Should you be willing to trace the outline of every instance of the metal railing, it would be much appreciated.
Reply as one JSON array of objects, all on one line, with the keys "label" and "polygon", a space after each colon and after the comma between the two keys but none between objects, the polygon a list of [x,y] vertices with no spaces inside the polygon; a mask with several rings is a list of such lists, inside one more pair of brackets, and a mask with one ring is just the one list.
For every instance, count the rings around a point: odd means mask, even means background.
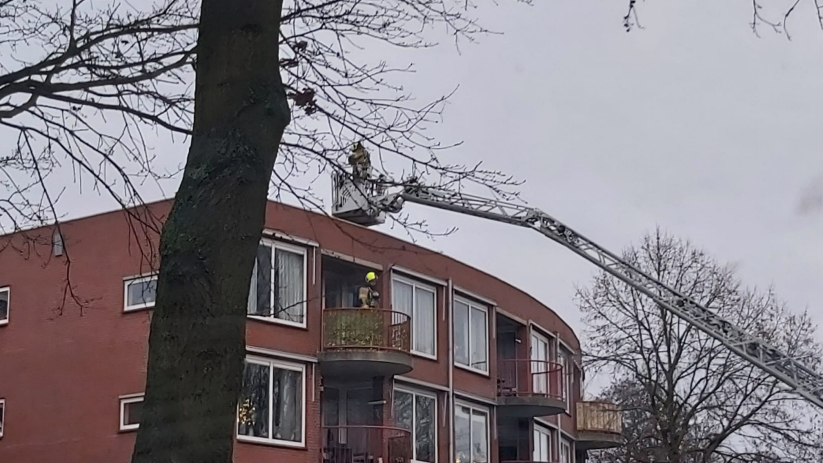
[{"label": "metal railing", "polygon": [[363,308],[328,308],[323,310],[323,349],[328,350],[392,350],[410,353],[410,317],[404,313],[381,309]]},{"label": "metal railing", "polygon": [[578,432],[590,432],[616,434],[622,434],[622,412],[619,406],[613,403],[598,401],[587,401],[576,403],[576,419]]},{"label": "metal railing", "polygon": [[410,463],[412,459],[412,445],[411,432],[402,428],[382,426],[325,426],[321,428],[323,443],[321,458],[321,463]]},{"label": "metal railing", "polygon": [[498,362],[498,396],[521,397],[538,396],[556,398],[562,400],[565,396],[564,370],[562,365],[556,362],[526,359],[503,359]]}]

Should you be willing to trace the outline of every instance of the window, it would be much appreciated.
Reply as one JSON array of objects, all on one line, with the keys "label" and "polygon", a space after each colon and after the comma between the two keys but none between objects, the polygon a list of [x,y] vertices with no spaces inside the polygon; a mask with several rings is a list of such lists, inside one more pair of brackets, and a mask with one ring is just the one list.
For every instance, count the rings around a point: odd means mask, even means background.
[{"label": "window", "polygon": [[454,335],[455,363],[484,372],[488,372],[488,332],[487,309],[464,300],[454,299]]},{"label": "window", "polygon": [[455,455],[457,463],[489,463],[489,426],[488,411],[480,408],[463,404],[456,404],[454,421],[455,431]]},{"label": "window", "polygon": [[434,289],[409,280],[394,278],[392,284],[392,309],[407,314],[412,319],[412,352],[432,358],[436,358],[436,298]]},{"label": "window", "polygon": [[550,383],[551,369],[548,363],[549,355],[549,343],[546,337],[532,331],[531,339],[530,354],[533,392],[537,394],[548,394],[553,391],[550,390]]},{"label": "window", "polygon": [[242,390],[238,410],[238,423],[237,432],[239,440],[256,441],[291,446],[305,446],[305,422],[304,418],[305,408],[305,367],[301,365],[256,358],[247,358],[245,364]]},{"label": "window", "polygon": [[552,461],[551,456],[552,455],[551,448],[551,432],[547,429],[541,426],[534,424],[533,442],[533,462],[548,462]]},{"label": "window", "polygon": [[280,243],[265,241],[259,245],[251,282],[250,295],[248,303],[248,315],[282,323],[305,327],[306,323],[305,315],[306,273],[306,254],[305,249]]},{"label": "window", "polygon": [[418,462],[435,463],[437,450],[436,439],[437,413],[437,396],[397,389],[394,391],[393,406],[393,413],[396,425],[401,428],[411,431],[413,446],[413,460]]},{"label": "window", "polygon": [[136,430],[138,428],[141,417],[144,397],[140,395],[138,396],[124,397],[120,399],[120,431]]},{"label": "window", "polygon": [[3,436],[4,431],[5,405],[5,399],[0,399],[0,438],[4,437]]},{"label": "window", "polygon": [[7,288],[0,288],[0,325],[8,324],[9,319],[9,302],[10,290],[7,286]]},{"label": "window", "polygon": [[124,310],[129,311],[153,307],[155,303],[157,286],[157,275],[128,280],[125,283],[125,293]]},{"label": "window", "polygon": [[52,240],[53,252],[54,256],[62,256],[64,252],[64,241],[59,229],[55,229],[53,233]]},{"label": "window", "polygon": [[563,387],[562,394],[562,398],[566,405],[566,412],[570,412],[570,405],[572,394],[573,364],[568,353],[563,352],[558,355],[558,361],[562,368]]},{"label": "window", "polygon": [[572,458],[571,447],[569,443],[561,438],[560,450],[560,463],[573,463]]}]

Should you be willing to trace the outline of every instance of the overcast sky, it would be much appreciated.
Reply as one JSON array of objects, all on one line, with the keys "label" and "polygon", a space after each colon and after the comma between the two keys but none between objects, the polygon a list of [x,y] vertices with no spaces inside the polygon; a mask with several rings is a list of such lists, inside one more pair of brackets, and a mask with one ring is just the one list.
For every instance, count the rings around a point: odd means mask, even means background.
[{"label": "overcast sky", "polygon": [[[505,35],[484,37],[479,44],[463,46],[459,55],[453,46],[385,57],[400,63],[415,61],[418,72],[407,84],[422,102],[461,86],[448,107],[444,121],[431,134],[466,142],[449,156],[470,163],[480,160],[526,181],[523,198],[617,253],[655,225],[692,240],[723,261],[735,263],[745,283],[761,286],[774,284],[779,295],[797,309],[809,308],[823,322],[823,245],[823,213],[802,215],[797,211],[804,188],[822,178],[821,140],[823,124],[823,33],[816,26],[811,3],[803,4],[795,19],[792,42],[763,26],[760,40],[750,30],[751,3],[702,0],[650,0],[640,5],[643,29],[626,34],[621,25],[626,3],[618,0],[582,1],[539,0],[531,8],[504,0],[498,7],[489,3],[477,11],[482,23]],[[583,328],[572,299],[575,284],[586,284],[595,270],[589,264],[534,232],[414,206],[407,210],[437,228],[460,227],[456,235],[422,243],[514,283],[555,309],[576,329]],[[64,201],[62,207],[75,215],[113,208],[110,202],[84,194],[85,205]],[[167,155],[183,160],[187,145],[168,145]]]}]

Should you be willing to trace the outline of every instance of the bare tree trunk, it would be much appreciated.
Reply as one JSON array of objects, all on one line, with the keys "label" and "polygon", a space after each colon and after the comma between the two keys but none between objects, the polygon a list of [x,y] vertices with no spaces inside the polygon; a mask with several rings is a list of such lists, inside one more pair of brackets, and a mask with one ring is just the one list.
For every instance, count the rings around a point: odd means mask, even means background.
[{"label": "bare tree trunk", "polygon": [[282,0],[203,0],[197,50],[198,54],[193,135],[183,179],[162,234],[160,246],[161,260],[157,300],[151,324],[146,392],[142,418],[133,455],[132,463],[231,463],[236,421],[236,407],[241,387],[245,340],[246,306],[255,251],[262,232],[268,187],[281,138],[289,120],[289,109],[280,76],[278,48]]}]

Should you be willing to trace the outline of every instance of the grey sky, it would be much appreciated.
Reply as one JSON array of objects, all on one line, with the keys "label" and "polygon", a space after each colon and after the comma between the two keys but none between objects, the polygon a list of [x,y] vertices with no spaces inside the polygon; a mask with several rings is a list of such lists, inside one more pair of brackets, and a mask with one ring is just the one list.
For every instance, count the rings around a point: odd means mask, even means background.
[{"label": "grey sky", "polygon": [[[651,0],[641,5],[641,23],[647,28],[627,34],[620,23],[627,3],[617,0],[586,2],[540,0],[532,8],[507,2],[499,6],[483,6],[478,12],[483,24],[506,35],[483,37],[478,45],[463,45],[461,56],[450,46],[383,57],[400,63],[414,61],[419,72],[405,81],[421,102],[460,87],[447,109],[445,121],[429,133],[466,143],[448,156],[470,163],[479,160],[526,181],[522,197],[616,252],[657,225],[699,244],[723,261],[735,262],[745,283],[761,286],[774,284],[779,295],[797,309],[808,307],[823,323],[823,295],[819,278],[823,273],[823,214],[798,215],[801,192],[823,174],[820,138],[823,115],[823,31],[817,29],[810,4],[804,5],[793,21],[793,42],[763,26],[760,40],[750,31],[751,3],[683,0]],[[575,284],[586,284],[594,268],[536,233],[414,206],[407,210],[438,229],[459,226],[457,235],[422,243],[510,281],[551,306],[578,330],[582,327],[572,299]],[[113,207],[110,202],[84,194],[82,207],[70,202],[73,194],[61,206],[75,216]],[[157,146],[172,158],[182,161],[187,145]]]}]

